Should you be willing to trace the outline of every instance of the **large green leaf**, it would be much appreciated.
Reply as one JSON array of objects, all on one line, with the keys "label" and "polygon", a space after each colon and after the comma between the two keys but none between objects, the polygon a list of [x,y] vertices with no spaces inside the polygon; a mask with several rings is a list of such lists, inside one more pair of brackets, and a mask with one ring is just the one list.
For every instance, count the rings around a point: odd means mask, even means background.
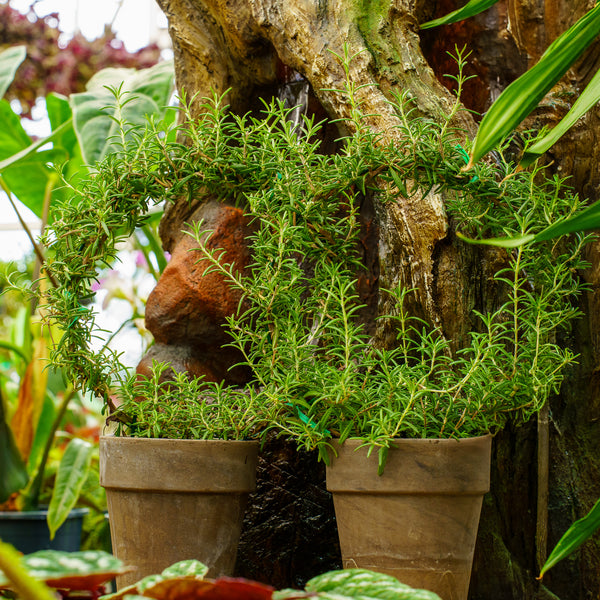
[{"label": "large green leaf", "polygon": [[[0,167],[0,174],[12,194],[16,197],[39,217],[42,216],[44,200],[49,181],[57,175],[46,166],[47,162],[57,158],[54,150],[38,152],[37,151],[20,153],[32,145],[32,141],[22,127],[19,116],[15,114],[7,100],[0,100],[0,159],[4,168]],[[15,155],[19,155],[18,161],[11,160]],[[10,159],[7,164],[6,159]]]},{"label": "large green leaf", "polygon": [[[174,71],[172,62],[162,62],[148,69],[139,70],[110,68],[97,73],[88,83],[86,92],[71,95],[70,101],[73,112],[74,125],[84,161],[91,166],[119,148],[118,138],[119,126],[116,120],[124,120],[129,127],[143,126],[148,116],[161,118],[164,114],[173,90]],[[114,92],[115,88],[128,95],[120,115],[117,110]]]},{"label": "large green leaf", "polygon": [[[51,93],[46,99],[47,112],[53,132],[48,136],[32,142],[22,127],[19,118],[5,100],[0,103],[0,142],[3,146],[0,150],[0,173],[11,192],[38,217],[42,216],[46,195],[51,192],[51,200],[65,197],[67,192],[58,186],[58,176],[53,167],[63,166],[63,174],[69,181],[87,171],[83,165],[72,123],[71,109],[67,99]],[[51,144],[51,149],[46,148]]]},{"label": "large green leaf", "polygon": [[68,444],[58,469],[55,483],[48,511],[47,518],[51,539],[67,517],[70,511],[74,508],[86,480],[90,466],[94,447],[91,443],[75,437]]},{"label": "large green leaf", "polygon": [[597,531],[600,529],[600,500],[598,500],[587,515],[581,519],[577,521],[567,530],[551,553],[541,570],[540,577],[548,570],[557,563],[571,554]]},{"label": "large green leaf", "polygon": [[0,173],[5,173],[7,169],[24,162],[32,163],[43,157],[45,161],[52,160],[52,157],[66,157],[66,153],[58,149],[49,152],[45,151],[41,154],[38,154],[38,150],[51,142],[56,143],[70,128],[72,131],[72,125],[70,121],[60,125],[57,130],[53,131],[49,136],[38,139],[21,150],[6,158],[0,162]]},{"label": "large green leaf", "polygon": [[524,153],[520,163],[521,167],[526,168],[542,155],[568,131],[580,118],[596,104],[600,101],[600,70],[597,72],[568,112],[565,116],[549,133],[538,137],[534,143],[530,145]]},{"label": "large green leaf", "polygon": [[25,58],[26,56],[26,47],[23,45],[19,45],[8,48],[0,52],[0,99],[4,96],[8,88],[14,79],[15,74],[18,68]]},{"label": "large green leaf", "polygon": [[478,14],[486,10],[498,2],[498,0],[470,0],[466,5],[442,17],[425,23],[420,26],[421,29],[427,29],[460,21]]},{"label": "large green leaf", "polygon": [[[74,185],[78,179],[87,175],[88,170],[83,161],[79,144],[73,125],[72,112],[68,98],[60,95],[51,93],[46,98],[46,107],[52,130],[53,143],[55,147],[61,148],[68,154],[68,161],[62,165],[62,175]],[[56,190],[56,195],[62,197],[66,192]]]},{"label": "large green leaf", "polygon": [[472,149],[468,169],[514,130],[521,122],[538,104],[543,97],[560,79],[600,32],[600,4],[598,4],[551,44],[536,65],[508,86],[492,105],[482,120]]},{"label": "large green leaf", "polygon": [[0,100],[0,161],[11,156],[29,145],[33,142],[22,127],[20,117],[13,110],[10,104],[7,100]]}]

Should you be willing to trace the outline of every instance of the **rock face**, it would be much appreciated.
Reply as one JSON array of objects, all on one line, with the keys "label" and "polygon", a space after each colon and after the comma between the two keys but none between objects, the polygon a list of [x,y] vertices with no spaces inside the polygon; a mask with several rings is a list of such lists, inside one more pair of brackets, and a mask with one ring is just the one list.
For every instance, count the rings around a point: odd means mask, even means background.
[{"label": "rock face", "polygon": [[[230,348],[223,348],[230,340],[223,326],[227,317],[237,309],[241,296],[240,291],[232,288],[220,273],[208,269],[209,263],[200,259],[202,255],[197,249],[198,243],[188,234],[181,232],[174,239],[172,257],[159,282],[148,298],[146,309],[146,325],[154,337],[156,343],[138,366],[138,373],[148,374],[153,361],[170,362],[173,369],[187,371],[193,376],[203,376],[208,380],[242,384],[247,381],[247,374],[243,368],[230,369],[232,365],[240,362],[241,356]],[[208,245],[212,248],[223,250],[221,260],[223,264],[234,264],[238,270],[242,270],[248,265],[249,255],[246,237],[250,230],[242,209],[215,201],[209,201],[200,206],[190,217],[190,223],[203,221],[203,230],[212,232]],[[184,230],[191,231],[190,226],[184,226]]]}]

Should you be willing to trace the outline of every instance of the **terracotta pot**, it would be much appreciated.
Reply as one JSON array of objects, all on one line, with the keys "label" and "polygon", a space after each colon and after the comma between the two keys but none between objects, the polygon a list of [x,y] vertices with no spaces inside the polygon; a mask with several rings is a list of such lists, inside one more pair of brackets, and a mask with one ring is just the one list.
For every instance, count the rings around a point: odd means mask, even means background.
[{"label": "terracotta pot", "polygon": [[231,575],[234,567],[241,526],[248,494],[255,489],[255,476],[258,452],[258,442],[149,439],[106,436],[100,439],[100,483],[106,489],[113,553],[127,565],[135,567],[134,571],[117,578],[117,586],[121,588],[151,574],[159,573],[166,567],[178,561],[192,558],[204,562],[209,568],[209,576]]},{"label": "terracotta pot", "polygon": [[489,489],[491,436],[457,440],[399,439],[389,452],[384,474],[377,476],[378,459],[376,450],[367,458],[367,448],[356,449],[361,443],[349,440],[337,448],[338,454],[327,468],[327,487],[333,494],[344,568],[361,567],[389,574],[414,587],[434,591],[444,600],[466,600],[468,591],[473,555],[483,496]]}]

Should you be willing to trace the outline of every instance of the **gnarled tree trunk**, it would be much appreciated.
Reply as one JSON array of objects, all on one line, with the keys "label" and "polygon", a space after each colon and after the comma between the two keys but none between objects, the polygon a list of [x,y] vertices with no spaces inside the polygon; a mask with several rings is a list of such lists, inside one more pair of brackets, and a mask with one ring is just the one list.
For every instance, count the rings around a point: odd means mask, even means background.
[{"label": "gnarled tree trunk", "polygon": [[[242,114],[257,107],[257,98],[281,94],[294,71],[310,85],[312,109],[336,119],[348,118],[350,108],[339,90],[345,86],[345,74],[338,56],[345,45],[352,56],[350,78],[360,87],[364,113],[374,115],[369,124],[385,137],[394,135],[397,118],[388,102],[393,91],[409,90],[421,112],[435,118],[442,111],[448,113],[454,98],[441,82],[454,67],[446,52],[465,44],[474,51],[469,62],[479,78],[468,83],[463,101],[470,108],[483,112],[503,88],[537,60],[550,42],[594,5],[594,0],[503,0],[478,18],[419,35],[418,23],[446,13],[465,3],[457,0],[157,0],[167,16],[174,47],[178,88],[192,98],[225,93],[232,110]],[[419,291],[412,309],[440,327],[457,344],[469,327],[472,307],[486,305],[494,291],[486,288],[497,254],[466,248],[455,240],[440,194],[431,193],[424,197],[399,200],[382,206],[365,206],[363,217],[372,225],[368,239],[370,262],[367,291],[375,312],[388,311],[377,291],[400,282]],[[298,458],[279,446],[273,450],[282,463],[264,465],[263,511],[256,503],[241,552],[243,574],[282,585],[295,585],[322,570],[336,566],[335,537],[327,497],[314,481],[323,475],[309,458]],[[575,332],[581,356],[580,364],[552,404],[549,542],[553,545],[571,521],[583,514],[600,494],[600,459],[598,449],[600,422],[600,244],[588,250],[592,267],[584,274],[591,286],[583,302],[586,315]],[[472,599],[515,599],[552,597],[536,580],[536,428],[531,426],[504,432],[496,441],[492,491],[485,505],[471,591]],[[594,110],[552,150],[553,170],[573,177],[572,183],[585,196],[598,199],[600,111]],[[554,569],[544,583],[564,600],[597,597],[600,592],[600,549],[591,542],[578,557]],[[566,112],[570,99],[594,73],[600,61],[599,44],[582,59],[530,120],[533,126],[554,122]],[[217,226],[234,235],[242,217],[229,206],[223,215],[214,216],[214,207],[193,206],[183,202],[168,209],[160,231],[167,248],[176,254],[182,225],[196,211],[196,218],[208,209]],[[172,293],[178,276],[185,280],[191,263],[181,260],[167,271],[147,307],[160,338],[161,323],[181,318],[164,298]],[[165,339],[162,359],[175,352],[188,367],[208,353],[201,333]],[[466,112],[460,124],[472,135],[477,124]],[[280,511],[269,527],[264,524],[264,510]],[[222,318],[220,311],[205,305],[201,310]],[[226,369],[210,365],[215,378]],[[281,473],[296,482],[287,488]],[[258,543],[265,549],[262,557],[254,549]],[[311,489],[308,495],[299,491],[303,484]],[[234,239],[230,251],[239,251]],[[271,488],[266,480],[276,477]]]}]

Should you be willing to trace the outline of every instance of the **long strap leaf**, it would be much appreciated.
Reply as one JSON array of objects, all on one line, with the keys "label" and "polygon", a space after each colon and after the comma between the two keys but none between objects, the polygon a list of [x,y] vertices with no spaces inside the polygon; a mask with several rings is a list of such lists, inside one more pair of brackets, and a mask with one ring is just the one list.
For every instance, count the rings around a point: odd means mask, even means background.
[{"label": "long strap leaf", "polygon": [[594,533],[600,529],[600,501],[599,499],[587,515],[573,524],[561,538],[543,566],[540,573],[540,578],[552,567],[558,562],[573,553],[577,548],[591,537]]},{"label": "long strap leaf", "polygon": [[486,10],[499,1],[497,0],[470,0],[466,5],[442,17],[425,23],[420,25],[420,29],[428,29],[443,25],[449,24],[460,21],[478,14]]},{"label": "long strap leaf", "polygon": [[521,168],[526,168],[542,155],[568,131],[576,122],[600,100],[600,70],[597,72],[568,112],[562,120],[548,133],[540,137],[531,145],[527,149],[524,153],[520,163]]},{"label": "long strap leaf", "polygon": [[478,240],[469,238],[457,231],[457,236],[465,242],[473,244],[494,246],[508,248],[514,248],[530,242],[536,242],[548,240],[557,237],[577,232],[588,231],[600,229],[600,201],[597,201],[578,214],[565,220],[553,224],[536,234],[529,234],[517,237],[509,238],[495,238]]},{"label": "long strap leaf", "polygon": [[521,122],[538,104],[545,95],[560,79],[590,44],[600,33],[600,4],[598,4],[551,44],[537,64],[508,86],[493,104],[481,122],[472,151],[470,160],[465,170],[469,168],[515,129]]}]

